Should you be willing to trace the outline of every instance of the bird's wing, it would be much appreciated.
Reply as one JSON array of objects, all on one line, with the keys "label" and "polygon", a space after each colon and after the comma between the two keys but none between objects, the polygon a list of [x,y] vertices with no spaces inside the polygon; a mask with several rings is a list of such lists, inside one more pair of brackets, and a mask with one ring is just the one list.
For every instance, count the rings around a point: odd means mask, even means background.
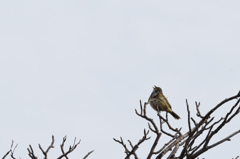
[{"label": "bird's wing", "polygon": [[163,94],[159,94],[159,99],[163,101],[162,102],[167,104],[170,108],[171,109],[172,109],[170,104],[167,99]]}]

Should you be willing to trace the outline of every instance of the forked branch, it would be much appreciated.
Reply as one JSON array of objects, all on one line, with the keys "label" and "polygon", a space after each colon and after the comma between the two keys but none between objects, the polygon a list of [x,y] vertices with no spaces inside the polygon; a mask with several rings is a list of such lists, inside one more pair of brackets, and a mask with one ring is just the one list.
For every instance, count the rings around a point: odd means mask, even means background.
[{"label": "forked branch", "polygon": [[[64,157],[67,159],[68,159],[68,155],[75,150],[80,143],[80,140],[77,142],[75,137],[73,144],[74,145],[70,145],[68,150],[66,151],[64,150],[64,146],[67,138],[65,136],[60,146],[62,154],[56,159],[60,159]],[[44,159],[47,159],[48,157],[49,151],[54,148],[54,146],[55,140],[53,135],[52,137],[52,141],[50,145],[48,146],[46,150],[45,151],[39,143],[39,148],[42,153],[44,157]],[[9,151],[4,155],[2,159],[6,159],[6,158],[9,154],[12,159],[17,159],[13,156],[14,154],[14,152],[17,146],[17,144],[14,148],[13,145],[14,142],[12,141],[11,147]],[[30,144],[28,149],[27,147],[28,152],[28,156],[32,159],[38,159],[38,158],[35,154],[34,150]],[[85,155],[83,159],[85,159],[94,151],[90,151],[87,155]]]},{"label": "forked branch", "polygon": [[[149,103],[144,103],[143,106],[140,100],[140,113],[135,109],[135,113],[140,117],[146,120],[148,124],[148,128],[147,135],[150,130],[156,137],[146,156],[140,158],[145,158],[149,159],[156,155],[156,159],[160,159],[164,157],[168,152],[170,152],[169,156],[166,158],[170,159],[177,158],[182,159],[186,157],[188,159],[192,159],[196,158],[203,153],[225,142],[225,141],[229,141],[234,136],[240,133],[240,129],[230,135],[212,144],[209,144],[212,138],[228,123],[235,117],[239,114],[240,110],[240,92],[236,95],[231,97],[224,100],[211,109],[210,111],[203,115],[200,110],[200,102],[196,102],[196,107],[197,113],[195,119],[191,116],[191,112],[190,107],[187,100],[186,101],[188,117],[187,125],[189,130],[183,134],[181,132],[181,128],[176,128],[172,127],[170,123],[166,113],[166,118],[162,117],[159,112],[158,114],[159,120],[159,125],[151,118],[147,116],[146,108]],[[133,146],[131,141],[129,139],[128,141],[132,149],[127,148],[126,144],[123,141],[121,137],[120,140],[113,139],[117,142],[121,144],[124,148],[126,155],[125,159],[127,159],[132,155],[137,159],[138,157],[136,151],[140,144]],[[218,119],[214,116],[216,111],[218,109],[234,99],[238,99],[233,106],[229,108],[229,111],[223,116]],[[160,147],[156,152],[157,145],[159,145],[159,141],[162,136],[170,137],[169,141],[165,143],[162,143],[162,147]],[[166,123],[168,130],[164,130],[163,126]],[[181,150],[180,155],[176,157],[176,155],[179,150]],[[145,142],[147,140],[141,140],[141,144]],[[143,138],[146,137],[145,132]],[[197,144],[195,141],[198,139]],[[149,137],[146,139],[151,139]]]}]

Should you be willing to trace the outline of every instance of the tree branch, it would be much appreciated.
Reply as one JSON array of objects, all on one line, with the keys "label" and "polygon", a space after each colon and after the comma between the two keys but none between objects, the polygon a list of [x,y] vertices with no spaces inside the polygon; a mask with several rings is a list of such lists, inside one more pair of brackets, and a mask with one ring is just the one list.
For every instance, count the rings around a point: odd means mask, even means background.
[{"label": "tree branch", "polygon": [[[187,99],[186,101],[188,117],[187,126],[188,124],[188,131],[182,135],[181,130],[177,128],[173,128],[168,120],[168,115],[166,112],[166,118],[162,117],[159,112],[157,115],[159,119],[159,124],[156,124],[153,119],[147,116],[146,109],[147,104],[150,104],[145,102],[143,106],[140,100],[140,113],[135,109],[135,113],[140,117],[144,119],[148,122],[148,132],[150,131],[157,135],[151,147],[149,152],[145,158],[150,159],[153,155],[157,155],[156,159],[161,159],[166,153],[170,152],[168,159],[178,158],[181,159],[185,158],[190,159],[196,158],[200,155],[208,150],[217,146],[226,141],[230,141],[230,138],[240,133],[240,130],[237,131],[225,138],[209,146],[209,143],[213,136],[215,135],[240,112],[240,98],[240,92],[236,95],[231,97],[224,100],[211,109],[204,115],[201,114],[200,109],[200,102],[195,102],[197,112],[196,117],[201,120],[198,123],[191,115],[190,109]],[[237,101],[224,116],[219,119],[215,120],[214,114],[218,109],[227,103],[235,99],[238,99]],[[130,140],[128,140],[131,147],[131,150],[128,149],[126,145],[120,137],[121,140],[113,139],[124,147],[126,155],[125,159],[129,159],[131,155],[138,159],[136,151],[138,147],[134,146]],[[160,138],[164,134],[172,138],[166,143],[157,151],[154,151],[159,143]],[[166,123],[168,128],[167,131],[163,129],[163,124]],[[183,147],[178,157],[176,157],[177,151],[179,151],[180,147]],[[175,131],[175,135],[171,134]],[[142,143],[146,140],[142,140],[141,144]]]},{"label": "tree branch", "polygon": [[18,145],[17,143],[13,149],[14,141],[12,141],[10,149],[3,157],[2,159],[5,159],[10,153],[10,155],[12,159],[16,159],[14,156],[15,149],[16,149]]},{"label": "tree branch", "polygon": [[55,141],[54,138],[53,134],[52,137],[52,141],[50,145],[49,146],[45,152],[39,143],[39,147],[42,152],[44,156],[44,159],[48,159],[47,158],[48,153],[51,148],[54,148],[54,146],[53,146]]},{"label": "tree branch", "polygon": [[61,145],[60,145],[62,153],[62,155],[61,155],[56,159],[60,159],[64,157],[67,159],[68,159],[68,156],[67,155],[77,148],[77,147],[80,143],[81,140],[79,140],[76,144],[76,139],[75,137],[74,142],[72,146],[71,145],[66,153],[64,150],[64,145],[67,138],[66,139],[66,135],[63,139],[63,141]]},{"label": "tree branch", "polygon": [[86,159],[90,154],[94,152],[94,150],[91,151],[87,153],[89,154],[85,155],[83,159]]}]

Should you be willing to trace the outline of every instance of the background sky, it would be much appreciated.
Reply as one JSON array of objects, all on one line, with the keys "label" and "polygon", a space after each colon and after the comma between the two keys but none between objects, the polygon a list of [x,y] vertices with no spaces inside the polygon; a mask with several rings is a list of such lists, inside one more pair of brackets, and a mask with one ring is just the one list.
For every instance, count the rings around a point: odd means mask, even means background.
[{"label": "background sky", "polygon": [[[81,158],[90,151],[95,150],[88,159],[103,158],[121,158],[125,156],[122,146],[114,142],[112,138],[118,138],[122,136],[124,140],[130,139],[134,144],[143,136],[143,128],[147,128],[147,122],[136,116],[134,109],[139,109],[139,100],[146,102],[154,85],[160,86],[171,104],[175,112],[181,116],[181,120],[176,121],[170,117],[170,121],[174,127],[183,127],[183,133],[187,131],[187,116],[185,100],[188,99],[193,116],[195,112],[195,101],[201,101],[201,110],[205,113],[225,98],[236,95],[240,88],[240,28],[240,2],[236,0],[230,1],[216,1],[212,0],[194,1],[125,0],[109,1],[105,0],[99,1],[94,0],[82,1],[71,0],[15,1],[0,1],[0,123],[1,127],[0,146],[0,156],[2,156],[9,150],[12,140],[19,144],[15,153],[15,157],[28,158],[27,148],[30,143],[33,147],[37,155],[41,153],[38,147],[39,142],[45,150],[51,142],[51,135],[54,135],[56,140],[55,147],[49,154],[51,158],[55,158],[60,152],[59,145],[65,135],[68,137],[67,144],[72,144],[75,136],[81,140],[81,144],[69,157],[74,158]],[[221,155],[222,158],[232,158],[239,155],[240,134],[233,137],[232,142],[227,142],[203,154],[201,158],[214,158]],[[239,115],[213,140],[218,141],[239,129]],[[145,158],[146,153],[153,140],[149,140],[139,150],[139,158]],[[157,122],[156,112],[149,108],[147,114]],[[159,144],[162,144],[170,138],[162,137]],[[224,114],[228,107],[224,107],[218,114]]]}]

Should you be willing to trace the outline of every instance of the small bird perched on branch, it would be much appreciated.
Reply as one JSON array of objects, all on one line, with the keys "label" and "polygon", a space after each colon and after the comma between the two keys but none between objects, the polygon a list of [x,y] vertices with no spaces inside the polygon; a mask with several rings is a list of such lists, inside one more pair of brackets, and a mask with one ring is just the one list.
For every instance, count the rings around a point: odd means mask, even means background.
[{"label": "small bird perched on branch", "polygon": [[164,95],[163,96],[162,89],[159,87],[154,86],[153,89],[153,90],[148,100],[148,101],[153,109],[157,111],[157,112],[161,111],[165,111],[169,113],[176,119],[180,119],[180,117],[174,112],[173,112],[170,104]]}]

